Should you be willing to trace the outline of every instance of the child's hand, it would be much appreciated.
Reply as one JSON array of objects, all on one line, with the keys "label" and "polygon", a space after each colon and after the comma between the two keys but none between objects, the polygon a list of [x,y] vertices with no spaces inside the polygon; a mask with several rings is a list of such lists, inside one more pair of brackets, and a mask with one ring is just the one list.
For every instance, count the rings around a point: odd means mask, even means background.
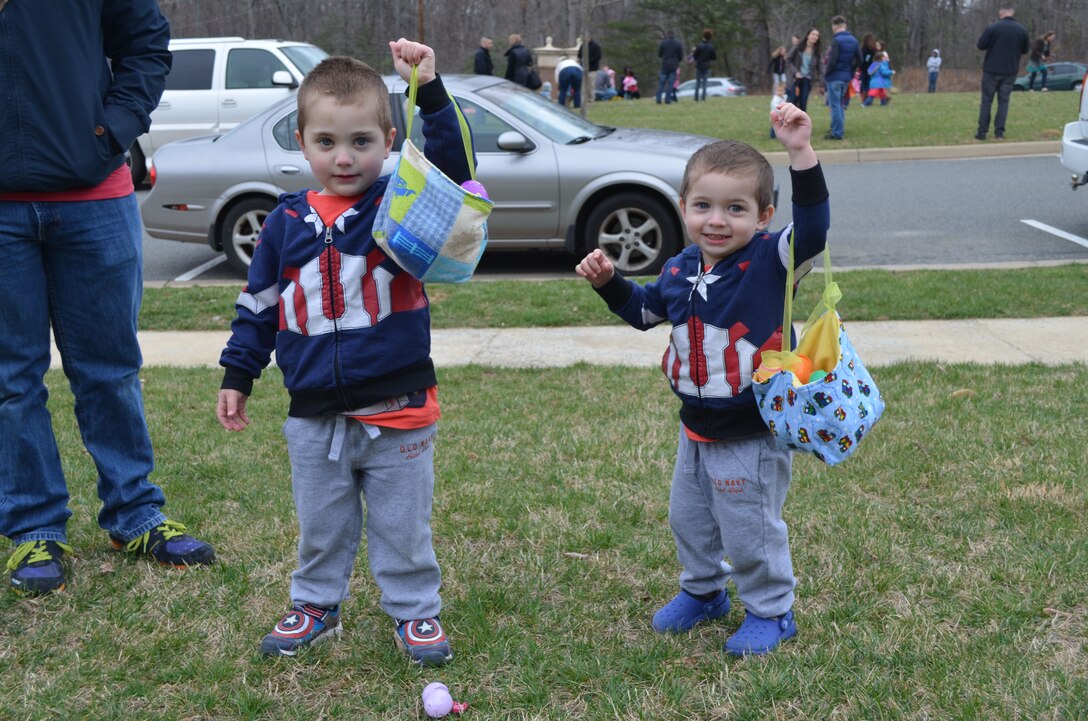
[{"label": "child's hand", "polygon": [[576,272],[589,281],[594,288],[600,288],[607,284],[614,276],[614,266],[600,249],[595,249],[584,258],[576,267]]},{"label": "child's hand", "polygon": [[247,396],[239,391],[230,389],[221,389],[218,394],[216,413],[218,420],[223,427],[229,431],[244,431],[251,422],[245,411]]},{"label": "child's hand", "polygon": [[783,145],[789,153],[792,167],[796,170],[804,170],[815,166],[817,161],[815,154],[811,147],[812,121],[810,117],[801,109],[790,103],[783,103],[775,109],[770,111],[770,119],[774,129],[776,137]]},{"label": "child's hand", "polygon": [[413,66],[418,65],[418,82],[422,85],[433,80],[436,76],[435,55],[433,49],[428,46],[402,38],[389,43],[395,67],[401,78],[407,82],[410,81]]}]

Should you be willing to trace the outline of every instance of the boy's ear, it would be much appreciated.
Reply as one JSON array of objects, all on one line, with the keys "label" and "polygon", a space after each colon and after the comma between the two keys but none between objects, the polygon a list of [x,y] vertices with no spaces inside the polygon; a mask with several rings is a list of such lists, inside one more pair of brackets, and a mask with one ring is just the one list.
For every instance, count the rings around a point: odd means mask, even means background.
[{"label": "boy's ear", "polygon": [[396,133],[396,128],[391,128],[387,138],[384,157],[388,159],[390,154],[393,143]]},{"label": "boy's ear", "polygon": [[300,149],[303,153],[305,158],[306,148],[304,142],[303,137],[297,128],[294,132],[296,140],[298,144]]},{"label": "boy's ear", "polygon": [[769,205],[760,213],[757,228],[760,230],[765,230],[770,223],[775,211],[774,205]]}]

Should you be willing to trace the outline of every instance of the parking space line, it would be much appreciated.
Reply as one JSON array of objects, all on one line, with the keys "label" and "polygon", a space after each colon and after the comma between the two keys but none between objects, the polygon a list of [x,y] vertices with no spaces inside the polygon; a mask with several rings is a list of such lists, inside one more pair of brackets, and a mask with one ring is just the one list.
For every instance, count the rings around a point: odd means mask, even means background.
[{"label": "parking space line", "polygon": [[1030,226],[1088,248],[1088,239],[1075,235],[1032,219],[1022,219],[1021,222]]},{"label": "parking space line", "polygon": [[175,278],[174,282],[180,282],[192,280],[208,270],[228,260],[225,255],[220,255]]}]

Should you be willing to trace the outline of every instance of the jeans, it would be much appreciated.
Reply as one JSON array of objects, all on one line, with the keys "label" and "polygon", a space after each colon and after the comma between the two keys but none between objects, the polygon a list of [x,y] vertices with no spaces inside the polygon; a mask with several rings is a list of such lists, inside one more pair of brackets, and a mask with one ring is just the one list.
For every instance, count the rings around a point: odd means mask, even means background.
[{"label": "jeans", "polygon": [[995,93],[997,97],[997,111],[994,120],[994,130],[996,135],[1003,136],[1004,134],[1009,102],[1015,79],[1015,75],[1002,75],[984,72],[982,77],[981,90],[981,100],[978,125],[978,136],[985,136],[989,128],[992,104]]},{"label": "jeans", "polygon": [[938,72],[928,72],[928,92],[933,94],[936,90],[937,81],[938,77]]},{"label": "jeans", "polygon": [[696,83],[694,97],[694,101],[706,101],[707,97],[707,88],[710,69],[707,68],[703,70],[696,69]]},{"label": "jeans", "polygon": [[676,98],[673,94],[677,70],[671,71],[662,71],[659,75],[659,81],[657,91],[655,97],[657,103],[660,104],[662,100],[662,96],[664,93],[666,105],[670,103]]},{"label": "jeans", "polygon": [[46,402],[48,394],[43,377],[50,365],[50,326],[75,400],[74,409],[83,444],[96,465],[98,495],[103,505],[98,517],[100,527],[127,541],[159,525],[166,518],[159,509],[166,503],[162,491],[147,479],[153,468],[153,452],[144,416],[139,371],[142,360],[135,333],[142,290],[142,238],[136,197],[131,195],[117,199],[76,202],[0,202],[0,308],[0,439],[0,533],[17,544],[34,540],[66,541],[69,496]]},{"label": "jeans", "polygon": [[800,110],[807,111],[807,103],[811,90],[811,78],[799,78],[795,80],[797,90],[795,94],[794,103]]},{"label": "jeans", "polygon": [[559,87],[557,100],[558,104],[565,106],[567,99],[568,91],[570,91],[573,101],[573,108],[581,108],[583,72],[581,68],[573,67],[566,67],[559,73],[558,82]]},{"label": "jeans", "polygon": [[843,99],[845,91],[847,85],[846,81],[836,80],[827,82],[827,100],[830,111],[830,135],[836,138],[842,138],[844,135],[844,118]]},{"label": "jeans", "polygon": [[1043,68],[1038,71],[1034,71],[1029,74],[1029,90],[1033,90],[1034,86],[1035,78],[1037,74],[1041,75],[1041,88],[1045,90],[1048,76],[1048,69]]}]

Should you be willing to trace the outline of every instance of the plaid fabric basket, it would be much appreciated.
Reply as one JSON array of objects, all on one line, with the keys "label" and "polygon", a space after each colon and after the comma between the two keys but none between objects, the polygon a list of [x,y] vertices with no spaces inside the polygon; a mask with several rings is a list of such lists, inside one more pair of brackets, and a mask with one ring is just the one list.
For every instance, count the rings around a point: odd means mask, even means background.
[{"label": "plaid fabric basket", "polygon": [[[436,168],[411,141],[406,139],[402,145],[400,157],[378,210],[374,225],[373,236],[379,247],[403,269],[421,281],[459,283],[469,281],[487,244],[487,219],[493,206],[490,200],[467,191]],[[418,80],[415,67],[410,81],[406,135],[410,137]],[[467,123],[456,105],[470,171],[475,180],[470,134]]]}]

